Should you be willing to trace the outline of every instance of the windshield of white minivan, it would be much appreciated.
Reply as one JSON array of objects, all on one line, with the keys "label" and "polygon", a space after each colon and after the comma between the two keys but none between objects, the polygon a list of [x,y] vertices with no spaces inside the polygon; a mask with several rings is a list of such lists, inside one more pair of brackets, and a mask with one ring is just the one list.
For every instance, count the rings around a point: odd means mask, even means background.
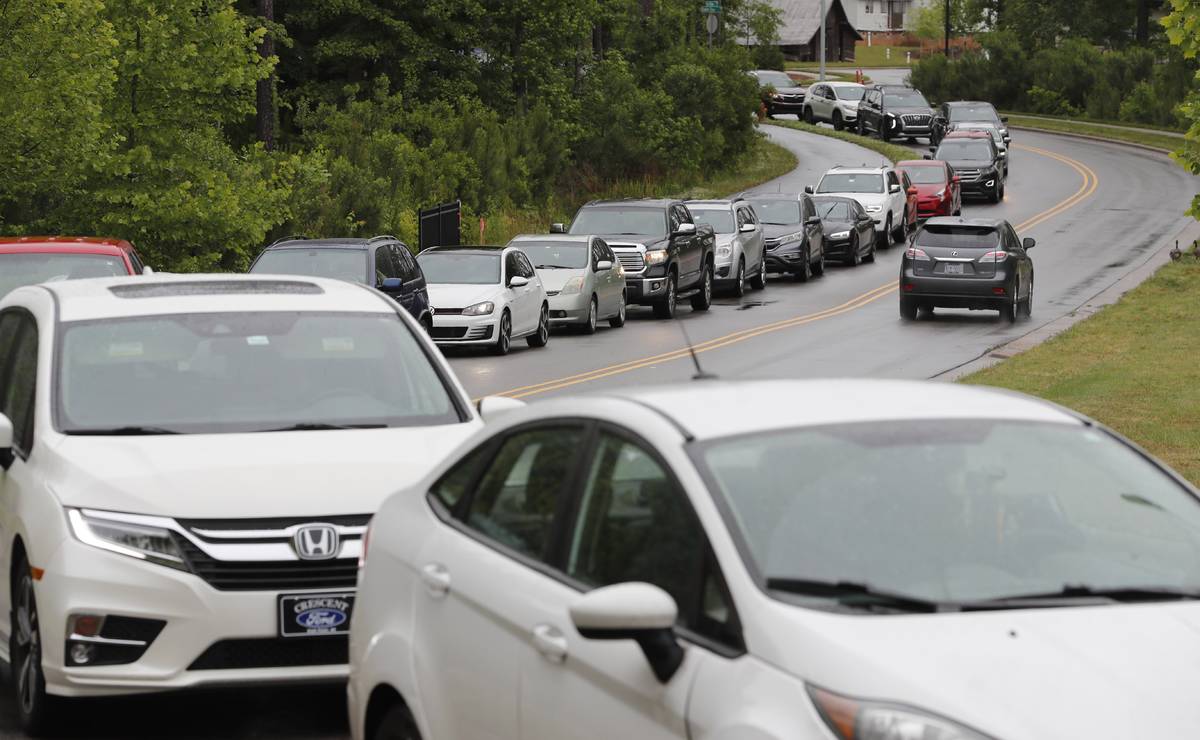
[{"label": "windshield of white minivan", "polygon": [[1082,589],[1139,589],[1200,593],[1200,503],[1183,486],[1106,432],[1080,424],[971,420],[930,420],[857,423],[779,431],[708,442],[695,457],[706,469],[753,570],[772,595],[819,607],[828,605],[812,588],[796,589],[797,584],[829,584],[828,592],[846,591],[846,584],[948,605]]},{"label": "windshield of white minivan", "polygon": [[164,315],[65,323],[59,335],[55,405],[57,427],[65,434],[146,434],[251,432],[302,429],[424,426],[462,421],[446,386],[410,329],[395,314],[339,312],[319,313],[273,312]]}]

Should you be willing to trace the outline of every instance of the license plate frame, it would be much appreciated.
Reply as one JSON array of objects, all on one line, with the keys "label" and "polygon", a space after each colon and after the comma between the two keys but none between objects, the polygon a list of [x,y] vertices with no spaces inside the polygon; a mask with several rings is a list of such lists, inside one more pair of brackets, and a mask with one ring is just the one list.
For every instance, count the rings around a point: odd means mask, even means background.
[{"label": "license plate frame", "polygon": [[944,273],[947,275],[965,275],[965,266],[961,263],[956,263],[950,262],[944,264]]},{"label": "license plate frame", "polygon": [[303,638],[336,636],[348,634],[356,596],[355,590],[334,592],[315,592],[280,594],[277,599],[277,624],[279,636],[285,638]]}]

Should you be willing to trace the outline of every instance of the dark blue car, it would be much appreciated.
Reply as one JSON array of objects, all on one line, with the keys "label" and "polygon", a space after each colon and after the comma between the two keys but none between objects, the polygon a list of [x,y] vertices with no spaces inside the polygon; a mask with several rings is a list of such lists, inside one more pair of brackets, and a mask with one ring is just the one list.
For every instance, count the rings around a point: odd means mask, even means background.
[{"label": "dark blue car", "polygon": [[405,244],[393,236],[377,236],[370,238],[344,238],[314,239],[291,237],[274,242],[259,255],[249,269],[250,273],[312,276],[338,279],[370,285],[394,299],[428,330],[432,325],[432,314],[425,279],[420,267]]}]

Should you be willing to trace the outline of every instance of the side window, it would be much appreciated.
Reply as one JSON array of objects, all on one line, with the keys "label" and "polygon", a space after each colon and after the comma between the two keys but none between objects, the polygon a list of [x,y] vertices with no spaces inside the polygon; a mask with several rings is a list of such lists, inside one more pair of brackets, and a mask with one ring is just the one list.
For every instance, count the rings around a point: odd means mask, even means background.
[{"label": "side window", "polygon": [[808,220],[816,215],[815,206],[810,198],[804,198],[802,201],[802,215],[804,220]]},{"label": "side window", "polygon": [[661,465],[638,444],[617,434],[602,432],[587,468],[578,515],[571,528],[566,572],[572,578],[595,587],[637,580],[657,585],[672,596],[679,607],[679,625],[711,638],[734,643],[728,636],[735,632],[735,617],[721,577],[712,560],[704,532],[688,500]]},{"label": "side window", "polygon": [[505,281],[514,276],[522,275],[522,270],[517,256],[517,252],[509,252],[505,259]]},{"label": "side window", "polygon": [[745,209],[740,207],[735,209],[735,219],[737,228],[740,229],[747,221],[746,213]]},{"label": "side window", "polygon": [[375,252],[375,262],[376,280],[377,284],[381,283],[384,279],[399,277],[392,258],[390,245],[385,245],[377,248]]},{"label": "side window", "polygon": [[599,262],[607,259],[604,254],[603,243],[597,239],[591,240],[590,249],[592,264],[592,269],[594,270]]},{"label": "side window", "polygon": [[474,482],[481,466],[486,460],[488,451],[492,448],[490,444],[486,444],[470,453],[442,476],[431,488],[430,495],[445,508],[447,512],[455,511],[468,493],[470,485]]},{"label": "side window", "polygon": [[906,172],[901,172],[901,181],[902,187],[906,190],[912,186],[911,180],[909,176]]},{"label": "side window", "polygon": [[1021,248],[1021,241],[1013,228],[1010,224],[1006,224],[1005,231],[1010,245],[1009,249],[1017,249]]},{"label": "side window", "polygon": [[144,268],[144,264],[135,250],[130,249],[128,253],[128,256],[135,274],[142,274]]},{"label": "side window", "polygon": [[535,559],[542,560],[548,558],[554,520],[574,467],[576,454],[581,446],[584,432],[578,427],[544,427],[514,434],[503,442],[483,474],[468,508],[464,524],[489,539]]},{"label": "side window", "polygon": [[536,276],[536,271],[526,254],[520,251],[517,255],[519,264],[520,264],[523,276],[531,279]]},{"label": "side window", "polygon": [[894,170],[888,172],[887,181],[889,188],[893,185],[899,185],[898,179]]},{"label": "side window", "polygon": [[397,269],[398,275],[403,281],[408,282],[414,279],[418,276],[414,260],[406,247],[401,244],[392,245],[392,253]]},{"label": "side window", "polygon": [[3,375],[0,385],[0,411],[10,419],[14,432],[14,449],[25,456],[32,450],[34,432],[34,406],[36,394],[37,361],[38,349],[37,325],[30,316],[14,313],[5,314],[0,325],[0,342],[12,339],[11,343],[0,345],[12,349],[1,359]]},{"label": "side window", "polygon": [[677,208],[671,208],[669,211],[669,232],[672,234],[677,231],[681,222]]},{"label": "side window", "polygon": [[678,212],[678,219],[681,224],[686,223],[694,223],[694,222],[689,210],[685,207],[681,206],[676,206],[675,208]]}]

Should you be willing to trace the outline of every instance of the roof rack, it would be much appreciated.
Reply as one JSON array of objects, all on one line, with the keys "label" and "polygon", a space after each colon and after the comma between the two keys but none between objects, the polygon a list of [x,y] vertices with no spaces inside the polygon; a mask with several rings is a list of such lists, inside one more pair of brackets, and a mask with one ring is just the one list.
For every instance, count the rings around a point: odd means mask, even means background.
[{"label": "roof rack", "polygon": [[389,240],[398,242],[402,241],[396,237],[392,235],[383,234],[385,235],[378,235],[371,237],[367,239],[367,243],[371,243],[380,240]]},{"label": "roof rack", "polygon": [[284,242],[298,240],[307,240],[311,238],[306,235],[302,234],[295,234],[282,237],[277,239],[267,246],[269,248]]}]

